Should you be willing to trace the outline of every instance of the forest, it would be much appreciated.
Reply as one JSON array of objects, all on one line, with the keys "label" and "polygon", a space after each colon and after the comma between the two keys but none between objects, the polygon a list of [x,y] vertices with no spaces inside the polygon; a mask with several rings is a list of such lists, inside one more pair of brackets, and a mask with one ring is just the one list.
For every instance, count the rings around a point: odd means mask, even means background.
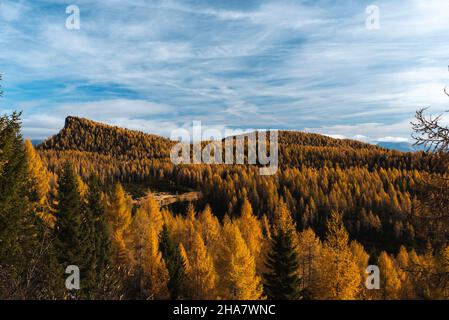
[{"label": "forest", "polygon": [[[419,110],[413,128],[418,135],[417,142],[429,147],[427,152],[402,153],[351,140],[339,140],[320,135],[289,131],[279,131],[279,170],[274,176],[260,176],[256,165],[173,165],[168,157],[174,142],[162,137],[111,126],[76,117],[67,117],[63,130],[35,147],[21,136],[21,113],[1,116],[0,122],[0,299],[166,299],[299,300],[303,299],[340,300],[449,299],[449,261],[448,146],[444,132],[440,135]],[[161,206],[152,193],[163,189],[178,192],[193,190],[201,192],[203,198],[182,206]],[[80,268],[80,290],[68,290],[65,284],[69,264]],[[368,289],[366,284],[368,265],[377,265],[380,271],[380,289]]]}]

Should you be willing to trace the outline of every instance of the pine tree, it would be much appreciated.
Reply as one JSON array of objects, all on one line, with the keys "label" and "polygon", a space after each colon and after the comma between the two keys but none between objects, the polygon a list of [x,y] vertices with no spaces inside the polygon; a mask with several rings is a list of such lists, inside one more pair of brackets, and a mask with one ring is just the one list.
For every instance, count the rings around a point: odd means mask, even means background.
[{"label": "pine tree", "polygon": [[82,292],[76,292],[78,296],[84,295],[90,288],[91,277],[90,273],[92,266],[90,263],[92,255],[91,248],[91,243],[85,239],[89,239],[89,235],[85,235],[87,225],[84,222],[84,210],[79,190],[77,177],[70,163],[66,162],[62,171],[59,175],[58,184],[58,196],[57,200],[55,232],[56,242],[56,248],[59,262],[64,269],[70,265],[75,265],[80,268],[81,278],[81,282]]},{"label": "pine tree", "polygon": [[98,178],[94,175],[90,178],[87,196],[87,205],[85,219],[85,241],[86,245],[90,245],[90,250],[89,261],[85,261],[89,267],[87,277],[92,293],[94,293],[98,284],[105,281],[105,274],[111,266],[111,244],[109,234],[106,223],[104,209],[101,202],[101,193]]},{"label": "pine tree", "polygon": [[0,261],[0,299],[50,299],[60,297],[60,292],[58,288],[60,278],[53,276],[58,273],[58,266],[55,259],[50,230],[37,216],[34,203],[29,200],[34,198],[29,184],[30,178],[28,170],[29,166],[25,147],[20,132],[21,125],[20,120],[20,113],[14,113],[10,116],[0,117]]},{"label": "pine tree", "polygon": [[25,263],[23,253],[22,243],[23,237],[26,233],[24,226],[29,217],[29,203],[26,196],[26,189],[27,169],[26,156],[20,131],[20,113],[13,113],[10,117],[4,116],[0,118],[0,162],[2,165],[0,179],[0,237],[1,241],[0,250],[0,260],[3,266],[13,266],[18,269]]},{"label": "pine tree", "polygon": [[285,203],[281,201],[275,213],[275,225],[271,243],[271,248],[268,254],[266,264],[268,271],[264,276],[265,282],[265,292],[268,298],[274,300],[296,300],[301,298],[300,289],[300,277],[298,274],[299,262],[293,238],[293,234],[295,229],[290,213]]},{"label": "pine tree", "polygon": [[159,246],[169,274],[169,280],[167,284],[171,299],[178,299],[182,297],[184,287],[185,275],[185,262],[184,262],[178,247],[174,244],[170,237],[167,225],[164,223],[163,229],[160,235],[159,240]]}]

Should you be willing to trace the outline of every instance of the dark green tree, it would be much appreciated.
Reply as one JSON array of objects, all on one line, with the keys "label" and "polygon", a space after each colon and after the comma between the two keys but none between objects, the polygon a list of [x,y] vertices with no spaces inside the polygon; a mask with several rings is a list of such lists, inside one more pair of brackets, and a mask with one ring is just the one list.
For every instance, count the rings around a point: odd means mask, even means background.
[{"label": "dark green tree", "polygon": [[297,273],[298,269],[298,259],[294,244],[293,244],[291,231],[278,231],[273,237],[271,241],[271,249],[267,257],[266,266],[269,271],[264,274],[265,285],[264,286],[265,293],[270,300],[295,300],[300,299],[300,277]]},{"label": "dark green tree", "polygon": [[79,267],[80,271],[80,280],[81,290],[69,293],[79,298],[84,298],[89,296],[92,286],[92,282],[95,281],[94,272],[95,265],[93,243],[92,239],[93,235],[93,224],[91,223],[81,196],[77,177],[70,163],[66,162],[62,170],[59,175],[58,184],[58,188],[55,233],[57,253],[59,262],[64,269],[71,265],[75,265]]},{"label": "dark green tree", "polygon": [[33,233],[30,216],[29,204],[26,193],[26,156],[22,137],[20,131],[20,113],[15,112],[10,116],[4,116],[0,118],[0,236],[0,277],[3,283],[1,284],[0,297],[9,293],[18,292],[21,288],[21,275],[27,271],[27,255],[32,245],[31,241]]},{"label": "dark green tree", "polygon": [[89,287],[94,291],[98,284],[105,280],[104,278],[107,268],[109,267],[111,255],[110,239],[104,215],[104,209],[101,202],[101,190],[98,178],[93,174],[89,180],[89,191],[87,197],[87,205],[84,224],[86,232],[85,242],[90,248],[88,254],[86,256],[88,260],[86,263],[86,276]]},{"label": "dark green tree", "polygon": [[174,244],[170,237],[168,229],[164,223],[163,229],[160,234],[159,245],[162,256],[166,264],[169,273],[168,290],[169,290],[171,299],[177,299],[181,298],[183,290],[185,277],[185,263],[182,257],[178,247]]},{"label": "dark green tree", "polygon": [[54,254],[53,239],[51,231],[35,213],[32,206],[27,167],[27,157],[21,133],[20,113],[15,112],[10,116],[0,116],[0,299],[50,299],[60,297],[56,289],[56,281],[54,275],[58,268]]}]

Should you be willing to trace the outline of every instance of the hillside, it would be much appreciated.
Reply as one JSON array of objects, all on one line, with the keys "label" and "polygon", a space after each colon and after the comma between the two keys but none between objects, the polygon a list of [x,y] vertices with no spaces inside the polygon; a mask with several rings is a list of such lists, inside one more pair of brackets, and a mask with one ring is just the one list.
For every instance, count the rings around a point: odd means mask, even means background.
[{"label": "hillside", "polygon": [[[38,149],[42,150],[65,151],[78,151],[95,153],[120,159],[134,160],[141,159],[169,159],[170,148],[176,143],[167,138],[155,135],[104,124],[87,119],[69,116],[60,132],[39,144]],[[403,156],[402,153],[388,151],[377,146],[353,140],[336,139],[322,135],[297,131],[279,131],[279,142],[281,155],[295,155],[295,149],[301,153],[320,152],[325,152],[329,154],[338,149],[343,153],[355,153],[362,152],[373,154],[379,154],[391,156]],[[284,159],[284,163],[296,165],[295,159]]]},{"label": "hillside", "polygon": [[65,121],[65,124],[62,130],[57,134],[44,141],[39,147],[41,150],[54,150],[59,151],[72,150],[89,152],[93,152],[118,158],[136,159],[143,158],[168,158],[171,147],[173,143],[168,139],[155,135],[148,134],[138,131],[130,130],[93,121],[83,118],[68,116]]},{"label": "hillside", "polygon": [[[46,157],[52,170],[57,170],[61,163],[61,159],[71,159],[80,164],[79,172],[85,177],[93,171],[101,176],[103,180],[117,180],[131,182],[146,180],[148,176],[166,179],[166,171],[173,171],[172,165],[169,159],[170,149],[175,142],[160,136],[122,128],[75,117],[67,117],[64,128],[57,134],[44,141],[38,148]],[[432,156],[421,152],[407,153],[391,150],[358,141],[337,139],[317,134],[306,133],[297,131],[279,131],[279,163],[282,168],[303,167],[322,168],[326,167],[337,168],[366,167],[370,170],[381,168],[388,169],[392,168],[408,170],[419,170],[432,171]]]}]

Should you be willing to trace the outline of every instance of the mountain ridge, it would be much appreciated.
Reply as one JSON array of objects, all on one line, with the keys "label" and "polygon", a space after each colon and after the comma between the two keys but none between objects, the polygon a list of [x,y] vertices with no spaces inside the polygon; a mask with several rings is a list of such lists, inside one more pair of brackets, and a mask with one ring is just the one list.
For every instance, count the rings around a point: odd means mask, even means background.
[{"label": "mountain ridge", "polygon": [[[170,147],[177,142],[156,134],[149,133],[138,130],[130,129],[85,118],[73,116],[66,116],[64,127],[56,134],[42,141],[38,146],[41,149],[46,150],[50,149],[63,150],[71,150],[90,151],[104,153],[108,153],[107,150],[98,150],[98,148],[92,150],[92,146],[78,143],[82,140],[75,138],[70,139],[70,134],[76,131],[92,132],[101,135],[112,135],[115,139],[121,134],[125,136],[130,136],[135,138],[133,140],[139,144],[148,139],[161,144],[165,144]],[[301,146],[322,147],[342,147],[356,149],[380,149],[384,147],[350,139],[338,139],[315,133],[310,133],[297,130],[278,130],[279,134],[279,143],[282,145],[289,144]],[[96,142],[95,137],[91,137],[91,142]],[[170,154],[164,154],[168,157]]]}]

